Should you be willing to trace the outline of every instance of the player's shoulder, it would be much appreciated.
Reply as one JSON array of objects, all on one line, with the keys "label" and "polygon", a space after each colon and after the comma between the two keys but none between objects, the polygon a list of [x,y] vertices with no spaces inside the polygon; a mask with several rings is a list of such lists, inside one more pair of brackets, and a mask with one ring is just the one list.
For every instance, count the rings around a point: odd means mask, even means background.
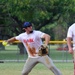
[{"label": "player's shoulder", "polygon": [[74,23],[69,27],[75,27],[75,23]]},{"label": "player's shoulder", "polygon": [[34,35],[40,36],[46,34],[44,32],[37,30],[35,30],[34,33]]},{"label": "player's shoulder", "polygon": [[69,29],[75,29],[75,23],[73,23],[70,27],[69,25]]},{"label": "player's shoulder", "polygon": [[26,35],[26,32],[22,33],[18,35],[20,36]]},{"label": "player's shoulder", "polygon": [[42,31],[36,30],[34,30],[34,33],[38,33]]}]

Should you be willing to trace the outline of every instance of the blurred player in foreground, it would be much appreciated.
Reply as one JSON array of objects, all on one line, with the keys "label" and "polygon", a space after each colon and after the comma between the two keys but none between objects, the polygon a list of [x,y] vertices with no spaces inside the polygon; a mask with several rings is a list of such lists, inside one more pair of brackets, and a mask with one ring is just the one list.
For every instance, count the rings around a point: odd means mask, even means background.
[{"label": "blurred player in foreground", "polygon": [[[5,40],[9,43],[11,43],[17,40],[21,41],[24,45],[27,51],[28,55],[28,59],[27,59],[22,72],[22,75],[28,75],[34,66],[38,63],[42,63],[43,64],[50,70],[55,74],[53,75],[62,75],[59,69],[57,69],[55,65],[53,63],[52,59],[48,57],[50,56],[47,55],[47,52],[45,51],[43,52],[39,50],[42,49],[45,47],[47,48],[47,46],[50,40],[50,36],[47,34],[40,31],[33,30],[32,28],[32,24],[29,22],[25,22],[23,26],[23,28],[25,31],[25,32],[20,34],[20,35],[13,37],[7,40]],[[44,46],[42,40],[42,39],[46,39],[45,40]]]},{"label": "blurred player in foreground", "polygon": [[[68,28],[67,37],[67,42],[69,50],[69,53],[72,54],[73,54],[74,64],[74,75],[75,75],[75,23],[73,24]],[[73,48],[72,45],[72,40],[73,42]]]}]

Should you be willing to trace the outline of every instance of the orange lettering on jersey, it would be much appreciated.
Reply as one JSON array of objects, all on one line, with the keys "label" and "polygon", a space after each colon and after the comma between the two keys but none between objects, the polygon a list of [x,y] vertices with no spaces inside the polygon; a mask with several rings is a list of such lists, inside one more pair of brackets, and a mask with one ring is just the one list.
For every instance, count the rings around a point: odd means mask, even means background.
[{"label": "orange lettering on jersey", "polygon": [[23,39],[24,43],[28,42],[25,40],[24,40]]},{"label": "orange lettering on jersey", "polygon": [[29,42],[34,42],[32,38],[26,40],[24,38],[23,42],[24,40],[24,43]]},{"label": "orange lettering on jersey", "polygon": [[33,39],[32,40],[31,38],[26,41],[28,42],[34,42]]}]

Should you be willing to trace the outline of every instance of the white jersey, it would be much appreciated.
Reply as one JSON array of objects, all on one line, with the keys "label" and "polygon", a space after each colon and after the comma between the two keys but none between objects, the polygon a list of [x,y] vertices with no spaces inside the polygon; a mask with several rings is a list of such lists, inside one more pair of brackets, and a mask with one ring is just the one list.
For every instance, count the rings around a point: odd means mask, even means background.
[{"label": "white jersey", "polygon": [[69,37],[73,38],[73,49],[75,46],[75,22],[74,24],[70,26],[68,30],[67,37]]},{"label": "white jersey", "polygon": [[25,31],[25,33],[21,33],[21,34],[15,37],[15,38],[23,43],[27,51],[28,55],[28,57],[30,57],[34,58],[39,57],[38,55],[38,51],[40,50],[38,50],[42,43],[42,38],[41,40],[42,36],[46,33],[44,33],[40,31],[35,31],[34,29],[33,33],[29,34],[28,35]]}]

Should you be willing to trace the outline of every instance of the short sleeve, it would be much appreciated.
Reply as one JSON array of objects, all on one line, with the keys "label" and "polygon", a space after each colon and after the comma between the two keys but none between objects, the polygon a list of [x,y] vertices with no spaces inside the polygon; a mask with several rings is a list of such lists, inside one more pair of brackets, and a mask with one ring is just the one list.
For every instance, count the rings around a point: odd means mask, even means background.
[{"label": "short sleeve", "polygon": [[70,26],[67,33],[67,37],[72,37],[72,28]]},{"label": "short sleeve", "polygon": [[44,33],[40,31],[38,31],[37,34],[41,39],[45,33]]},{"label": "short sleeve", "polygon": [[21,41],[21,35],[19,35],[15,37],[17,41],[18,40]]}]

